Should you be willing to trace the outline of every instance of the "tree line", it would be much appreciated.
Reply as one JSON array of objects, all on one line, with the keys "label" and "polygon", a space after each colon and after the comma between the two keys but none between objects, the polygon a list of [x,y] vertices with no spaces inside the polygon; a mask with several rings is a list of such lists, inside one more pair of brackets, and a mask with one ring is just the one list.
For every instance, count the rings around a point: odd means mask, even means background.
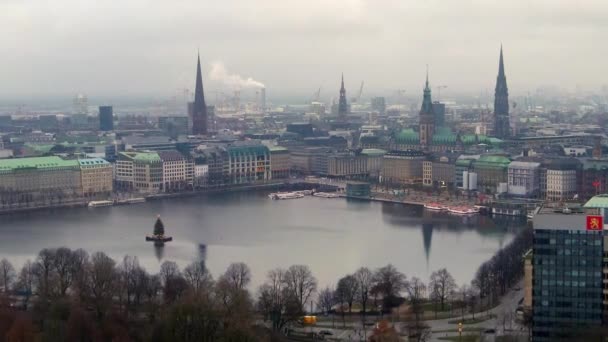
[{"label": "tree line", "polygon": [[431,303],[435,315],[457,301],[463,311],[493,305],[523,274],[523,255],[532,243],[532,230],[528,229],[520,234],[509,244],[480,266],[470,285],[459,287],[446,268],[432,272],[427,283],[416,277],[409,278],[390,264],[373,270],[364,266],[338,279],[336,285],[318,288],[318,281],[308,266],[298,265],[270,270],[253,295],[248,288],[251,283],[251,271],[245,263],[233,263],[215,280],[202,261],[194,261],[182,269],[173,261],[163,262],[157,275],[148,273],[134,256],[125,256],[119,263],[102,252],[90,254],[81,249],[58,248],[41,250],[33,261],[27,260],[18,272],[7,259],[0,260],[0,337],[10,341],[31,341],[35,340],[62,341],[66,340],[93,341],[109,340],[126,341],[249,341],[280,340],[278,336],[297,324],[306,313],[331,313],[341,316],[344,324],[346,315],[352,316],[354,307],[364,323],[367,316],[391,313],[397,308],[402,311],[411,340],[424,341],[431,333],[422,316]]}]

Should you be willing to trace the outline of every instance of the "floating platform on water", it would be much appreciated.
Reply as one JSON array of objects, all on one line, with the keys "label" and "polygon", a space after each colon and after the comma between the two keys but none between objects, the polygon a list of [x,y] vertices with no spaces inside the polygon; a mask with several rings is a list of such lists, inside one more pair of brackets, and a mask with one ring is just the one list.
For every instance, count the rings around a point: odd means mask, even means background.
[{"label": "floating platform on water", "polygon": [[154,231],[152,235],[147,235],[146,237],[146,241],[153,241],[156,246],[160,246],[164,245],[164,243],[172,241],[172,237],[170,236],[165,236],[164,233],[164,225],[159,215],[156,222],[154,226]]}]

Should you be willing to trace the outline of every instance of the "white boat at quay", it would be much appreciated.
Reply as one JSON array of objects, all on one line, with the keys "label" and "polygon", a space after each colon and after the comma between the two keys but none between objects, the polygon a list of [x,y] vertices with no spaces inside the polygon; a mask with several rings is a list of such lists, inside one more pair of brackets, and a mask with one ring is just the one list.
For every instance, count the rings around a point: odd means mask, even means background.
[{"label": "white boat at quay", "polygon": [[429,202],[431,203],[426,203],[424,204],[424,208],[428,210],[439,211],[444,211],[448,209],[444,206],[438,203],[434,202]]},{"label": "white boat at quay", "polygon": [[334,193],[322,192],[316,192],[312,195],[316,197],[327,198],[336,198],[340,197],[339,194]]},{"label": "white boat at quay", "polygon": [[459,215],[471,215],[479,213],[479,210],[475,208],[466,206],[457,206],[453,207],[449,207],[448,210],[449,213]]},{"label": "white boat at quay", "polygon": [[101,201],[92,201],[88,203],[88,207],[92,208],[96,207],[100,207],[111,206],[115,203],[112,201],[107,200],[103,200]]},{"label": "white boat at quay", "polygon": [[280,193],[272,193],[268,195],[269,199],[277,200],[296,199],[305,197],[305,195],[299,192],[282,192],[284,193],[278,192]]}]

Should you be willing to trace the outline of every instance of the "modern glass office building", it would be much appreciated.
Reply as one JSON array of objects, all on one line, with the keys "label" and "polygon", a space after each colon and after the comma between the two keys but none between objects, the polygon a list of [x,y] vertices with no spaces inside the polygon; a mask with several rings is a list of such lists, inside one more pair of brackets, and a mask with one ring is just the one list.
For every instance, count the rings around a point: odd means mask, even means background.
[{"label": "modern glass office building", "polygon": [[586,207],[575,210],[556,210],[552,208],[542,208],[534,218],[533,269],[533,283],[532,299],[533,318],[532,341],[549,341],[570,340],[574,337],[603,324],[604,302],[604,257],[606,244],[604,230],[603,209]]}]

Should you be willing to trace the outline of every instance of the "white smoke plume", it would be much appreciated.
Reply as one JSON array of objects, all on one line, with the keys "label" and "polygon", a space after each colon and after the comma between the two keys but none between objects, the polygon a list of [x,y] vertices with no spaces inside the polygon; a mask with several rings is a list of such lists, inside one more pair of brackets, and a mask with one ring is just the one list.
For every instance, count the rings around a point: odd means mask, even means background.
[{"label": "white smoke plume", "polygon": [[211,64],[211,69],[209,75],[210,80],[221,82],[229,86],[237,88],[265,88],[264,84],[251,78],[252,77],[244,78],[237,74],[233,74],[228,72],[226,68],[222,62],[215,62]]}]

